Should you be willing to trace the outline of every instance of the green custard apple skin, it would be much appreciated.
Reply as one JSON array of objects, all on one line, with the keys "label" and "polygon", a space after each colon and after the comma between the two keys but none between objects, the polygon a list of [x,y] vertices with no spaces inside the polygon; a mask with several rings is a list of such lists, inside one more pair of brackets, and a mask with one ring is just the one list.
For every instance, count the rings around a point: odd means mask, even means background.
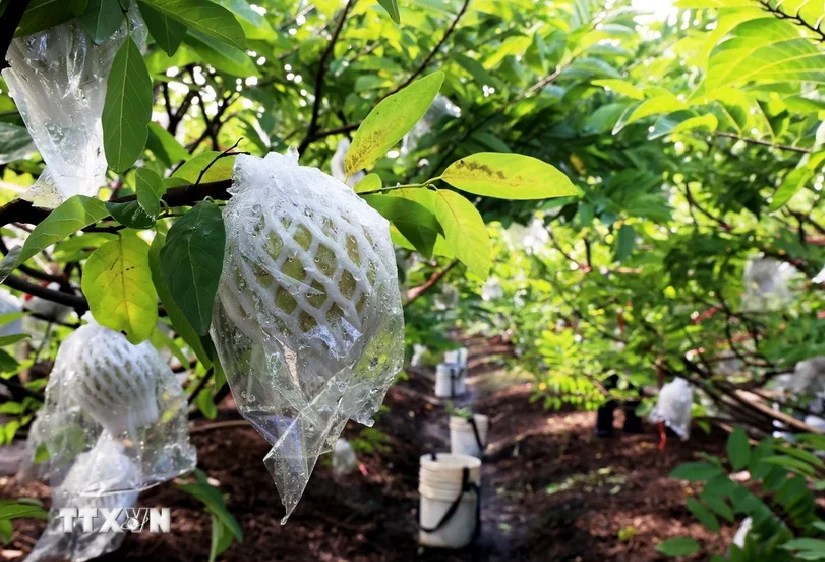
[{"label": "green custard apple skin", "polygon": [[239,411],[273,447],[263,461],[273,476],[289,516],[301,495],[319,455],[331,450],[349,418],[369,425],[391,383],[403,364],[404,326],[395,255],[390,236],[389,223],[346,185],[315,168],[298,166],[296,152],[284,155],[272,153],[263,158],[240,156],[236,159],[232,196],[224,210],[227,239],[222,275],[213,316],[212,335]]}]

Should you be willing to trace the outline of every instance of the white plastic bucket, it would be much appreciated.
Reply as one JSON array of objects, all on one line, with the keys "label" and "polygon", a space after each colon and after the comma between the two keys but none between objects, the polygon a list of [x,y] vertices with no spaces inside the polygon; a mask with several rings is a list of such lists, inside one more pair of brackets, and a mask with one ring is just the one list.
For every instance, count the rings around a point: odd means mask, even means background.
[{"label": "white plastic bucket", "polygon": [[462,395],[466,392],[466,383],[461,369],[458,365],[452,364],[441,364],[436,367],[435,386],[435,396],[441,398],[451,398]]},{"label": "white plastic bucket", "polygon": [[[420,458],[419,491],[420,495],[419,536],[419,543],[425,546],[445,548],[461,548],[468,545],[474,538],[478,521],[478,509],[481,461],[474,457],[463,455],[441,453],[436,455],[425,455]],[[445,519],[452,508],[453,514]]]},{"label": "white plastic bucket", "polygon": [[457,364],[464,368],[467,368],[469,351],[465,346],[457,349],[451,350],[444,352],[444,363],[453,364]]},{"label": "white plastic bucket", "polygon": [[450,428],[451,450],[453,454],[468,455],[473,457],[482,458],[486,446],[489,426],[489,419],[486,415],[474,414],[473,419],[475,426],[475,431],[472,422],[464,417],[454,416],[450,416]]}]

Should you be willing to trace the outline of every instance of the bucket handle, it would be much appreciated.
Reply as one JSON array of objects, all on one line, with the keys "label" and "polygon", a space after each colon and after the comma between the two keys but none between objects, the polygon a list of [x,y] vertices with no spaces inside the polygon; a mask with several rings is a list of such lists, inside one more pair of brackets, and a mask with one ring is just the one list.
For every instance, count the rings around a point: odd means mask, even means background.
[{"label": "bucket handle", "polygon": [[456,381],[462,377],[461,369],[454,369],[450,368],[450,380],[451,394],[451,398],[455,398],[457,396],[456,391]]},{"label": "bucket handle", "polygon": [[475,418],[471,417],[468,421],[472,428],[475,439],[480,451],[483,453],[486,447],[486,444],[482,442]]},{"label": "bucket handle", "polygon": [[[438,531],[452,519],[456,513],[466,492],[471,490],[475,492],[477,497],[476,508],[476,517],[475,528],[472,540],[476,540],[479,537],[481,528],[481,501],[480,486],[470,480],[470,471],[469,467],[464,467],[462,473],[462,482],[461,491],[456,499],[435,526],[429,528],[422,526],[419,528],[426,533],[433,533]],[[431,453],[433,459],[436,459],[435,453]]]}]

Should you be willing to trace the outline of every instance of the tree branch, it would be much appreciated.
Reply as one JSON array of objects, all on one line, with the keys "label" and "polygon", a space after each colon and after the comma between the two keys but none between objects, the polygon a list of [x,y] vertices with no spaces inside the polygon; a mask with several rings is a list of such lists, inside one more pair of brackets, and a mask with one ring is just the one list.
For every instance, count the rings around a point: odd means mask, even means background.
[{"label": "tree branch", "polygon": [[722,132],[717,130],[713,134],[717,136],[745,142],[769,147],[781,150],[790,151],[805,154],[810,154],[814,151],[808,148],[782,144],[775,144],[764,140],[742,136],[731,133]]},{"label": "tree branch", "polygon": [[0,18],[0,49],[2,49],[2,60],[0,60],[0,70],[11,67],[6,58],[7,53],[14,36],[17,28],[21,20],[31,1],[32,0],[14,0],[7,3],[5,11]]},{"label": "tree branch", "polygon": [[326,72],[326,66],[327,60],[333,54],[335,46],[340,35],[349,12],[357,0],[348,0],[342,11],[341,15],[327,47],[321,55],[316,73],[314,85],[314,99],[311,118],[306,135],[299,145],[298,152],[300,154],[304,152],[312,140],[318,129],[318,120],[320,112],[320,107],[323,98],[324,76]]},{"label": "tree branch", "polygon": [[33,296],[42,298],[51,302],[71,307],[81,314],[89,309],[88,303],[84,297],[70,294],[60,291],[51,290],[46,287],[26,281],[10,274],[2,283],[14,289],[27,293]]},{"label": "tree branch", "polygon": [[453,260],[450,264],[443,269],[432,274],[430,278],[423,284],[408,291],[407,296],[408,300],[404,303],[404,307],[407,307],[430,290],[448,273],[458,264],[458,260]]},{"label": "tree branch", "polygon": [[[164,194],[163,199],[170,207],[191,205],[207,197],[220,200],[226,200],[230,198],[228,190],[232,184],[232,179],[213,182],[187,185],[171,188]],[[51,214],[52,209],[36,207],[30,202],[20,199],[15,199],[0,207],[0,227],[15,223],[37,225],[43,222]],[[136,200],[135,194],[110,200],[113,202],[126,202]]]}]

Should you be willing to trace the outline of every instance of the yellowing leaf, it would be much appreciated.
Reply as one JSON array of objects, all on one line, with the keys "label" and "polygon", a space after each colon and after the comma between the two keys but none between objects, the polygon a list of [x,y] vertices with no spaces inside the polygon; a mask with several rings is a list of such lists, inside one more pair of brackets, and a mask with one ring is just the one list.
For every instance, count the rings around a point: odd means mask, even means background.
[{"label": "yellowing leaf", "polygon": [[532,157],[513,154],[489,153],[477,153],[453,163],[441,174],[442,179],[457,188],[478,195],[508,199],[528,200],[575,195],[577,190],[568,177],[552,166]]},{"label": "yellowing leaf", "polygon": [[195,183],[203,170],[207,170],[200,181],[201,183],[214,182],[232,178],[235,156],[227,156],[221,157],[221,152],[211,151],[207,151],[199,154],[193,157],[175,172],[172,177],[181,179],[189,183]]},{"label": "yellowing leaf", "polygon": [[368,167],[397,143],[415,126],[424,115],[441,87],[444,77],[443,72],[436,72],[411,84],[397,93],[386,98],[376,105],[357,130],[345,158],[345,172],[349,175]]},{"label": "yellowing leaf", "polygon": [[116,239],[106,243],[91,255],[84,266],[81,288],[89,303],[93,315],[100,324],[109,328],[123,333],[131,343],[137,344],[149,337],[155,328],[158,316],[158,296],[152,280],[148,257],[149,245],[136,236],[121,236]]},{"label": "yellowing leaf", "polygon": [[600,86],[629,97],[640,100],[644,99],[644,92],[640,89],[628,82],[621,80],[611,79],[593,80],[592,83],[595,86]]}]

